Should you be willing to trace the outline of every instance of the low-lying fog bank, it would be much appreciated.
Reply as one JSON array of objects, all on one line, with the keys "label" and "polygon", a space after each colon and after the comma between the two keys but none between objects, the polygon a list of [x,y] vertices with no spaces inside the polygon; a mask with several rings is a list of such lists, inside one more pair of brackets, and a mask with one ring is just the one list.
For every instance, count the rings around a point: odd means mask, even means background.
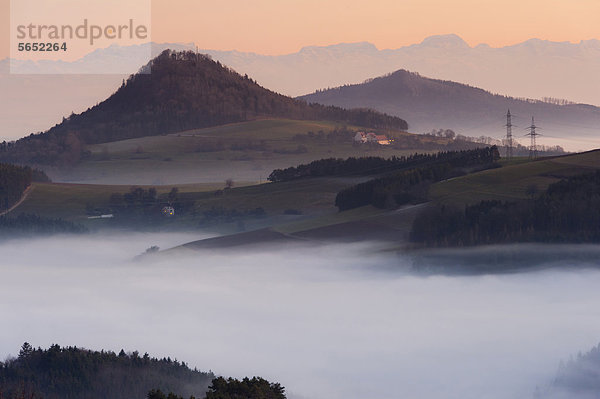
[{"label": "low-lying fog bank", "polygon": [[561,361],[600,342],[600,270],[586,269],[588,261],[572,260],[583,268],[561,271],[554,269],[528,273],[464,276],[432,275],[426,277],[408,273],[415,261],[407,256],[363,255],[366,247],[354,244],[279,250],[200,252],[188,257],[160,258],[151,262],[135,262],[131,259],[153,245],[165,248],[203,237],[186,234],[118,234],[30,240],[14,240],[0,244],[0,315],[3,327],[0,333],[0,357],[8,356],[25,341],[44,347],[54,343],[90,348],[148,352],[157,357],[168,356],[187,362],[191,366],[228,376],[258,375],[285,385],[290,399],[371,398],[532,398],[536,387],[551,382]]},{"label": "low-lying fog bank", "polygon": [[525,244],[494,245],[462,248],[445,248],[411,251],[412,269],[421,274],[443,274],[458,275],[515,273],[549,269],[561,270],[592,269],[600,268],[600,245],[586,244],[549,244],[529,243]]}]

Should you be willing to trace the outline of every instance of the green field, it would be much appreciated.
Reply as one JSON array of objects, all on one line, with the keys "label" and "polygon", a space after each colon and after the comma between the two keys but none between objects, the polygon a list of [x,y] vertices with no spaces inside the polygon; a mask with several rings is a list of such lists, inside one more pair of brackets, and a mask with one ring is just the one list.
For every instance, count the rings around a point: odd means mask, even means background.
[{"label": "green field", "polygon": [[[175,186],[179,191],[179,199],[190,205],[185,213],[179,214],[169,222],[172,227],[181,229],[200,228],[226,233],[269,227],[282,234],[298,234],[310,237],[311,232],[317,232],[317,236],[325,234],[342,235],[354,231],[357,237],[363,236],[360,229],[364,227],[364,238],[369,239],[374,231],[382,236],[405,237],[420,206],[394,211],[365,207],[339,213],[334,205],[336,194],[341,190],[369,178],[365,177],[324,177],[277,183],[235,182],[233,188],[225,189],[223,180],[211,183],[152,185],[163,198]],[[478,202],[485,199],[516,200],[528,198],[531,194],[531,187],[535,186],[538,193],[546,189],[548,185],[566,177],[600,168],[600,151],[530,161],[523,159],[514,160],[500,168],[487,170],[433,184],[430,188],[429,200],[462,206]],[[57,217],[102,228],[104,221],[88,220],[88,209],[93,208],[108,208],[110,194],[129,192],[131,185],[106,185],[51,183],[35,183],[28,197],[14,212],[33,213],[48,217]],[[206,223],[206,212],[216,212],[218,216]],[[227,213],[237,211],[239,216],[227,219]],[[252,211],[261,209],[260,216],[253,216]],[[114,143],[122,146],[124,142]]]},{"label": "green field", "polygon": [[302,232],[324,227],[368,219],[383,215],[388,213],[387,211],[375,208],[371,206],[366,206],[342,212],[336,212],[336,211],[325,214],[317,218],[313,218],[286,223],[275,227],[275,231],[288,234]]},{"label": "green field", "polygon": [[[58,183],[33,183],[32,189],[27,198],[14,212],[31,213],[53,218],[61,218],[74,221],[81,221],[87,219],[86,207],[103,208],[108,206],[110,195],[114,193],[127,193],[132,186],[122,185],[102,185]],[[207,192],[212,192],[223,188],[224,184],[191,184],[183,185],[155,186],[159,195],[168,193],[174,187],[178,188],[181,196],[198,195]],[[151,186],[139,186],[148,189]]]},{"label": "green field", "polygon": [[[89,146],[90,156],[71,170],[54,171],[50,174],[61,183],[47,184],[36,183],[28,198],[16,211],[37,214],[100,226],[100,221],[89,221],[87,209],[108,208],[110,194],[128,192],[132,186],[157,188],[160,195],[178,186],[180,199],[194,205],[186,215],[177,215],[177,223],[188,227],[197,225],[205,212],[217,209],[227,212],[232,210],[246,212],[259,208],[264,209],[266,217],[245,222],[249,228],[301,222],[308,226],[326,225],[345,219],[348,215],[338,216],[334,203],[337,192],[365,178],[323,178],[273,184],[266,183],[268,175],[276,168],[285,168],[318,159],[333,157],[346,158],[352,156],[384,156],[412,154],[414,150],[399,151],[385,146],[354,146],[350,138],[333,142],[326,139],[326,134],[337,128],[360,129],[329,122],[267,119],[203,129],[192,130],[164,136],[153,136]],[[233,179],[234,189],[223,190],[226,179]],[[305,152],[294,153],[299,146],[305,147]],[[306,138],[299,141],[296,135],[302,135]],[[326,217],[320,221],[315,221],[314,217]],[[308,132],[313,132],[313,137],[308,139]],[[386,132],[398,135],[403,132]]]},{"label": "green field", "polygon": [[[152,136],[89,146],[91,156],[72,169],[50,171],[54,181],[102,184],[135,184],[158,185],[205,182],[219,182],[229,178],[242,181],[264,182],[274,169],[292,166],[322,158],[360,156],[384,156],[413,154],[415,150],[396,150],[383,146],[354,146],[351,139],[335,142],[317,138],[299,141],[293,137],[313,132],[317,136],[321,130],[323,135],[344,126],[333,122],[304,121],[277,119],[267,119],[182,132],[163,136]],[[348,126],[348,129],[361,130],[357,127]]]},{"label": "green field", "polygon": [[531,162],[518,162],[514,164],[510,164],[498,169],[487,170],[437,183],[431,186],[429,195],[432,200],[458,205],[471,204],[485,199],[508,200],[516,200],[529,198],[528,188],[535,187],[538,192],[542,192],[551,184],[563,178],[600,168],[600,151],[591,151],[591,152],[539,160]]},{"label": "green field", "polygon": [[[164,197],[175,186],[179,191],[179,199],[193,206],[184,213],[176,215],[169,223],[184,229],[197,228],[206,211],[217,210],[224,213],[232,211],[250,212],[258,208],[264,210],[264,216],[243,218],[245,226],[249,229],[289,223],[338,213],[333,203],[337,192],[361,180],[360,178],[318,178],[291,182],[255,184],[244,183],[238,184],[233,189],[224,189],[224,184],[219,183],[155,186],[160,197]],[[25,201],[13,213],[30,213],[53,218],[59,218],[85,224],[91,227],[103,227],[105,221],[88,220],[88,209],[109,207],[110,194],[128,192],[132,186],[120,185],[104,185],[53,183],[34,183],[33,188]],[[225,232],[229,232],[238,228],[236,222],[217,221],[207,227]],[[151,186],[138,186],[146,189]]]}]

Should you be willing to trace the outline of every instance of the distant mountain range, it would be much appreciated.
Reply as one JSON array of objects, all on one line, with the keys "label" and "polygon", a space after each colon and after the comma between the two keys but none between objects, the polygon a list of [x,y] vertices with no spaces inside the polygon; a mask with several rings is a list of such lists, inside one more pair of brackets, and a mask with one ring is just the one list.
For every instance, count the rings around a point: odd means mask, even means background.
[{"label": "distant mountain range", "polygon": [[600,80],[597,75],[600,70],[600,40],[586,40],[579,43],[555,42],[533,39],[514,45],[496,48],[483,44],[471,47],[455,34],[428,37],[423,42],[395,49],[378,50],[374,45],[366,42],[341,44],[322,47],[312,46],[302,48],[298,53],[276,56],[269,56],[231,51],[200,50],[241,73],[247,73],[264,86],[281,93],[295,96],[305,94],[320,89],[356,83],[400,69],[415,71],[434,78],[455,81],[483,88],[492,92],[513,96],[539,99],[543,97],[563,98],[576,102],[600,105]]},{"label": "distant mountain range", "polygon": [[[433,78],[451,80],[483,88],[492,92],[519,97],[540,98],[545,97],[564,98],[577,102],[600,105],[600,80],[597,75],[600,68],[600,40],[589,40],[578,43],[561,43],[532,39],[516,45],[497,48],[481,45],[470,47],[457,35],[431,36],[420,43],[392,50],[379,50],[370,43],[353,43],[319,47],[306,47],[296,53],[277,56],[269,56],[234,51],[198,50],[243,74],[247,74],[264,87],[288,95],[303,95],[321,89],[356,83],[400,69],[410,70]],[[80,112],[104,99],[117,89],[126,75],[8,75],[9,60],[1,60],[0,65],[0,84],[3,89],[0,95],[0,140],[22,137],[31,133],[45,130],[73,112]],[[146,49],[140,46],[124,47],[113,46],[98,50],[77,62],[79,67],[91,71],[98,66],[122,62],[130,74],[136,72],[144,63],[136,64],[134,54],[147,54]],[[178,50],[193,49],[195,44],[152,44],[154,55],[167,48]],[[55,62],[56,73],[72,72],[72,66],[67,63]],[[35,72],[35,65],[22,62],[21,70]],[[412,126],[419,126],[407,117]]]},{"label": "distant mountain range", "polygon": [[543,136],[539,138],[539,143],[547,145],[563,144],[569,151],[600,146],[600,108],[588,105],[565,103],[553,103],[538,101],[529,101],[493,94],[484,90],[455,82],[431,79],[401,69],[391,74],[376,78],[361,84],[351,85],[316,92],[299,98],[311,102],[348,108],[367,107],[393,115],[400,115],[408,121],[410,132],[426,133],[433,129],[451,129],[458,133],[470,136],[478,136],[482,135],[500,138],[505,134],[506,113],[509,108],[514,117],[511,122],[516,125],[513,129],[513,136],[524,145],[528,145],[525,128],[531,124],[531,117],[535,116],[535,123],[544,130],[538,130]]},{"label": "distant mountain range", "polygon": [[[348,84],[360,83],[364,80],[400,69],[415,71],[434,78],[455,81],[483,88],[492,92],[519,97],[539,99],[543,97],[564,98],[575,102],[600,105],[600,79],[596,78],[600,67],[600,39],[585,40],[578,43],[561,42],[533,39],[514,45],[496,48],[483,44],[471,47],[456,34],[430,36],[420,43],[394,49],[377,49],[373,44],[366,42],[337,44],[328,46],[308,46],[295,53],[273,56],[245,52],[212,50],[199,47],[200,52],[209,55],[239,72],[253,77],[262,86],[286,95],[295,96],[306,94],[316,90]],[[13,61],[13,70],[19,73],[36,73],[52,71],[59,73],[134,73],[149,60],[149,53],[153,58],[166,48],[179,51],[196,49],[196,45],[192,43],[148,43],[124,47],[113,45],[104,49],[99,49],[74,62],[48,61],[34,63],[30,61]]]}]

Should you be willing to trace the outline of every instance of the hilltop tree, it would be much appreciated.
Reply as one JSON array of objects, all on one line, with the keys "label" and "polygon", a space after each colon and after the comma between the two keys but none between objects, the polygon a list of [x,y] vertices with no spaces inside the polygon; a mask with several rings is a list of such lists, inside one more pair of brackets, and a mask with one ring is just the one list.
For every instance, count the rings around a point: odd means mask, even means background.
[{"label": "hilltop tree", "polygon": [[19,359],[22,359],[27,357],[32,354],[33,349],[31,345],[27,342],[25,342],[22,346],[22,347],[19,353]]},{"label": "hilltop tree", "polygon": [[246,378],[239,380],[231,378],[226,379],[222,377],[218,377],[213,380],[205,399],[286,399],[285,390],[279,383],[272,383],[260,377]]}]

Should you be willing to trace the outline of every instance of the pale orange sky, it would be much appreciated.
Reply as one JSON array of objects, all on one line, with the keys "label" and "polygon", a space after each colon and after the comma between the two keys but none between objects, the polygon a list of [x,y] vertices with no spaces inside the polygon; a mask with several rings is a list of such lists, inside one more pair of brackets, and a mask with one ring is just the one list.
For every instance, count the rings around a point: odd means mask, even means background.
[{"label": "pale orange sky", "polygon": [[[327,45],[342,42],[370,41],[380,48],[395,48],[419,42],[429,35],[455,33],[472,45],[487,43],[495,47],[518,43],[533,37],[557,41],[577,41],[600,37],[600,0],[373,0],[369,1],[343,0],[240,0],[209,1],[188,0],[152,0],[152,40],[159,42],[195,42],[200,48],[247,51],[265,54],[279,54],[295,52],[306,45]],[[7,57],[9,48],[9,0],[0,0],[2,34],[0,41],[0,58]]]},{"label": "pale orange sky", "polygon": [[325,45],[343,42],[370,41],[380,48],[395,48],[419,42],[425,37],[436,34],[456,33],[472,45],[484,42],[496,47],[520,42],[534,37],[556,41],[577,41],[600,37],[600,0],[359,0],[246,0],[212,1],[184,0],[169,1],[155,0],[153,4],[153,41],[195,41],[200,48],[231,49],[269,54],[278,54],[294,52],[307,45]]}]

